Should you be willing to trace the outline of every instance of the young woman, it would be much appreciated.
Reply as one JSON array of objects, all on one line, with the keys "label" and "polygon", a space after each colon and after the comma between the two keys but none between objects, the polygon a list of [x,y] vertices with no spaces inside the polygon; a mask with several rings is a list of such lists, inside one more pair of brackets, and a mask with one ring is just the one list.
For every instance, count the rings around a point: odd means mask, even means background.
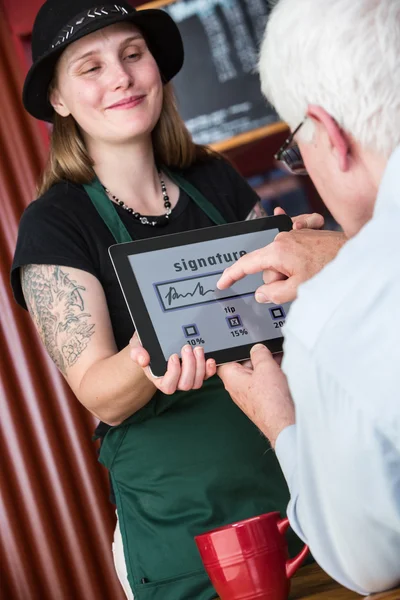
[{"label": "young woman", "polygon": [[[182,43],[177,27],[166,13],[156,10],[136,12],[127,2],[93,8],[91,0],[46,0],[37,17],[33,33],[33,63],[24,86],[24,106],[35,117],[53,123],[50,158],[39,189],[39,197],[26,210],[21,220],[12,276],[15,298],[31,315],[49,353],[80,402],[101,421],[96,434],[103,439],[100,460],[109,468],[119,517],[115,540],[116,567],[128,597],[140,600],[210,600],[216,596],[201,564],[193,539],[196,534],[230,522],[274,510],[284,512],[289,497],[284,479],[266,440],[233,403],[216,376],[213,360],[205,362],[202,348],[183,347],[181,365],[178,356],[171,356],[166,376],[155,381],[131,359],[129,342],[135,332],[108,255],[108,247],[120,239],[116,229],[122,224],[133,240],[214,225],[209,206],[216,208],[222,220],[232,222],[254,216],[258,205],[258,196],[226,161],[208,150],[194,144],[178,114],[168,82],[180,69],[183,61]],[[196,194],[187,195],[177,174],[196,188]]]}]

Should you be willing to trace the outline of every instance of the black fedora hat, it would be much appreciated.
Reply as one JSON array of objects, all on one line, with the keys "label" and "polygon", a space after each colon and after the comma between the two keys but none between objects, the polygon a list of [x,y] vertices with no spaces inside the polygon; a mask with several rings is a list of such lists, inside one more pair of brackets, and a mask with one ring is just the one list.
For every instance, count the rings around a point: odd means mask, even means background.
[{"label": "black fedora hat", "polygon": [[184,54],[182,40],[177,26],[168,14],[162,10],[150,9],[137,11],[127,1],[117,0],[117,4],[106,3],[94,5],[94,0],[46,0],[39,11],[34,24],[32,36],[32,51],[33,63],[26,77],[23,90],[23,102],[26,109],[33,117],[52,122],[54,111],[48,99],[48,91],[58,59],[68,45],[88,34],[112,24],[126,21],[131,22],[141,30],[156,61],[164,82],[167,82],[178,73],[182,66]]}]

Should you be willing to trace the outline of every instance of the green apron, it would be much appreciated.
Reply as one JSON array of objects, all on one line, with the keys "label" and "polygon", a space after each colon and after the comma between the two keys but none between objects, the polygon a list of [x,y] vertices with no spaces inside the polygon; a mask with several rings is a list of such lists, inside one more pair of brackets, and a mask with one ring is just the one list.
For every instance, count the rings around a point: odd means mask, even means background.
[{"label": "green apron", "polygon": [[[115,495],[129,582],[136,600],[212,600],[217,596],[205,572],[193,538],[198,534],[232,522],[275,510],[285,513],[289,497],[287,486],[274,453],[266,439],[234,403],[225,390],[219,378],[215,377],[205,382],[200,390],[177,392],[169,396],[157,391],[149,403],[122,423],[110,429],[103,440],[99,460],[110,472]],[[96,181],[85,188],[96,208],[118,243],[132,240],[100,183]],[[164,172],[218,225],[226,222],[214,206],[186,180],[164,168]],[[293,553],[300,549],[300,541],[293,536],[290,545]]]}]

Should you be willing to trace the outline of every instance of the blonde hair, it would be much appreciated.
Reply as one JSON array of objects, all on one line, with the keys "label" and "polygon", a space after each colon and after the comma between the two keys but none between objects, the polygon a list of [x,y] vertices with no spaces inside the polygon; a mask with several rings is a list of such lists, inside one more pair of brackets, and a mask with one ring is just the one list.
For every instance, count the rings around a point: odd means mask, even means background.
[{"label": "blonde hair", "polygon": [[[55,184],[63,180],[67,180],[79,184],[86,184],[91,182],[95,176],[93,161],[88,153],[78,126],[73,116],[63,117],[55,112],[54,115],[49,157],[38,188],[38,196],[42,195]],[[213,150],[206,146],[195,144],[184,122],[178,112],[175,97],[171,84],[166,84],[164,88],[162,110],[158,121],[152,133],[152,137],[155,159],[158,164],[167,166],[172,168],[185,169],[197,162],[206,161],[211,155],[218,156]]]}]

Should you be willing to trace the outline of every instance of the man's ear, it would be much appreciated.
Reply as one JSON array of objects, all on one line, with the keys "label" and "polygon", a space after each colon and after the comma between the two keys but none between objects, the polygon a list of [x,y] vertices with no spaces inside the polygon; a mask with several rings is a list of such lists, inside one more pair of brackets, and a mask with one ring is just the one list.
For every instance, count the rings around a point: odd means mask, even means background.
[{"label": "man's ear", "polygon": [[49,96],[49,100],[54,109],[60,116],[65,117],[69,116],[71,114],[69,110],[64,102],[61,94],[57,87],[51,89]]},{"label": "man's ear", "polygon": [[349,161],[351,149],[351,143],[349,138],[327,111],[321,107],[316,105],[309,105],[307,111],[307,116],[321,124],[327,134],[334,152],[337,156],[340,170],[344,172],[348,170],[350,165]]}]

